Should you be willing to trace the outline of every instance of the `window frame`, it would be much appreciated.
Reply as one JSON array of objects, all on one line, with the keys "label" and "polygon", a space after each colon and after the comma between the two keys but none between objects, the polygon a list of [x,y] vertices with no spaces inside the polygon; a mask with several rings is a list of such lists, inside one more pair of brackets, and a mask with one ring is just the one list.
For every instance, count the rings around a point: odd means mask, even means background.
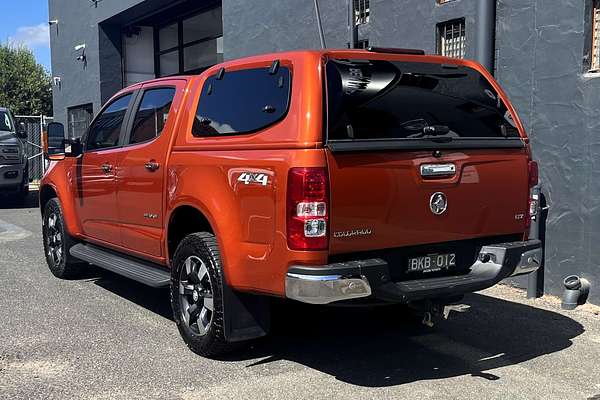
[{"label": "window frame", "polygon": [[[154,53],[155,73],[156,77],[171,77],[186,74],[198,74],[212,67],[214,65],[189,70],[185,70],[185,60],[184,52],[186,48],[223,37],[223,27],[221,24],[221,34],[213,35],[185,43],[184,38],[184,21],[193,18],[197,16],[223,6],[217,5],[211,5],[197,12],[178,17],[158,25],[154,26]],[[171,25],[176,25],[178,33],[177,44],[176,46],[160,50],[160,30]],[[170,53],[177,53],[178,57],[178,70],[175,74],[165,75],[161,74],[160,57]]]},{"label": "window frame", "polygon": [[[124,92],[117,97],[110,100],[103,106],[95,117],[94,117],[82,138],[82,153],[96,153],[123,147],[125,135],[126,135],[126,129],[129,124],[129,122],[132,106],[137,100],[140,89]],[[88,140],[91,129],[96,123],[98,119],[111,104],[131,94],[131,98],[129,102],[121,125],[121,129],[118,142],[116,146],[107,147],[98,149],[88,149]]]},{"label": "window frame", "polygon": [[[439,55],[450,58],[465,59],[467,55],[467,31],[466,20],[465,16],[460,18],[456,18],[449,20],[440,22],[436,24],[436,54]],[[457,57],[448,55],[442,53],[442,43],[444,39],[443,34],[443,28],[453,24],[459,24],[460,28],[461,25],[464,31],[464,35],[460,35],[461,32],[459,28],[459,35],[458,38],[463,37],[462,44],[462,57]]]},{"label": "window frame", "polygon": [[356,26],[365,25],[369,24],[370,20],[370,0],[353,0],[354,20],[354,25]]},{"label": "window frame", "polygon": [[128,147],[142,145],[152,143],[161,137],[164,130],[158,135],[151,139],[142,142],[134,143],[129,143],[133,130],[133,124],[135,120],[135,116],[139,110],[144,94],[149,91],[164,89],[174,89],[174,94],[172,104],[169,113],[169,118],[170,118],[177,93],[177,86],[172,83],[170,84],[166,83],[163,85],[150,86],[139,89],[134,102],[130,104],[129,117],[127,121],[126,131],[121,148],[122,147]]},{"label": "window frame", "polygon": [[[600,0],[588,0],[585,5],[584,35],[585,39],[583,70],[582,72],[596,76],[600,75],[600,25],[595,17],[600,16]],[[598,49],[595,55],[594,49],[595,45]],[[595,33],[598,28],[598,34]]]},{"label": "window frame", "polygon": [[[217,138],[243,136],[255,134],[270,128],[277,124],[282,122],[289,114],[291,108],[293,85],[293,70],[291,65],[281,63],[278,69],[287,69],[289,76],[287,103],[285,112],[277,119],[265,126],[249,131],[222,134],[209,136],[207,135],[199,135],[194,133],[194,123],[191,124],[189,134],[196,139],[213,139]],[[198,110],[200,106],[206,85],[211,84],[213,79],[219,74],[219,70],[206,77],[199,92],[200,92],[196,102],[196,108],[194,112],[192,112],[192,121],[194,121],[198,114]],[[224,71],[224,75],[222,79],[226,79],[226,75],[249,70],[264,70],[267,75],[269,73],[270,63],[269,66],[248,66],[230,71]]]}]

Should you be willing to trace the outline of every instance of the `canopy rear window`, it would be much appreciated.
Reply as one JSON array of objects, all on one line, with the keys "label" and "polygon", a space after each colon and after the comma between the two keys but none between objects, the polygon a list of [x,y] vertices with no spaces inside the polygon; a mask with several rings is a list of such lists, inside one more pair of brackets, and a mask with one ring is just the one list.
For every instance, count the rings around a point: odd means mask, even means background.
[{"label": "canopy rear window", "polygon": [[488,80],[474,69],[462,66],[407,62],[395,62],[376,60],[330,60],[326,67],[328,107],[328,141],[356,141],[373,140],[430,139],[448,142],[457,139],[496,139],[519,138],[519,133],[508,110]]}]

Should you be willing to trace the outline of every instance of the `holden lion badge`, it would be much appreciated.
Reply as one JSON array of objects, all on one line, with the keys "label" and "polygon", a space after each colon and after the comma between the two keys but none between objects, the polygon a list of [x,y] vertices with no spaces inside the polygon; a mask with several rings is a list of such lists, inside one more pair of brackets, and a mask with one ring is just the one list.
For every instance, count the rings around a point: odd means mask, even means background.
[{"label": "holden lion badge", "polygon": [[442,214],[446,211],[447,207],[447,200],[445,194],[440,192],[436,192],[431,196],[430,201],[430,208],[433,214],[437,215],[441,215]]}]

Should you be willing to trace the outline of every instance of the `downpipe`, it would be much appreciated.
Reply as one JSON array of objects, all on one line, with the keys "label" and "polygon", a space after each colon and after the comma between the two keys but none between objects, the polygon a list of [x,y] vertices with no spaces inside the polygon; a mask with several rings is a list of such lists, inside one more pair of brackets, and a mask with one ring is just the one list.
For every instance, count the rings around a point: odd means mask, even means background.
[{"label": "downpipe", "polygon": [[495,52],[494,47],[496,25],[496,0],[477,0],[477,16],[475,52],[475,59],[481,64],[493,75],[494,73],[494,56]]},{"label": "downpipe", "polygon": [[591,285],[589,281],[583,278],[581,278],[575,275],[572,275],[565,278],[563,282],[565,289],[562,299],[561,308],[565,310],[574,310],[577,306],[585,304],[588,298]]},{"label": "downpipe", "polygon": [[531,215],[531,222],[528,239],[539,239],[542,243],[542,262],[539,268],[535,271],[528,275],[527,296],[528,300],[542,297],[544,293],[545,252],[545,244],[546,222],[549,210],[545,196],[543,195],[541,185],[535,185],[531,191],[532,206]]}]

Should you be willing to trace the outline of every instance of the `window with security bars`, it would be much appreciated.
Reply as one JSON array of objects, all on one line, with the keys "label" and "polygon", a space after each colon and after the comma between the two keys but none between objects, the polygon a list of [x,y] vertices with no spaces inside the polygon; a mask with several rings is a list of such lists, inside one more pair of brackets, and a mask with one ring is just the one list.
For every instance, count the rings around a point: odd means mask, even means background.
[{"label": "window with security bars", "polygon": [[595,0],[597,1],[593,1],[592,29],[591,63],[590,67],[590,71],[595,72],[600,72],[600,1]]},{"label": "window with security bars", "polygon": [[370,0],[353,0],[354,2],[355,21],[356,25],[360,25],[368,23],[370,18]]},{"label": "window with security bars", "polygon": [[465,30],[465,19],[463,18],[442,23],[437,25],[437,34],[438,38],[437,43],[437,53],[444,56],[463,59],[465,56],[466,43]]}]

